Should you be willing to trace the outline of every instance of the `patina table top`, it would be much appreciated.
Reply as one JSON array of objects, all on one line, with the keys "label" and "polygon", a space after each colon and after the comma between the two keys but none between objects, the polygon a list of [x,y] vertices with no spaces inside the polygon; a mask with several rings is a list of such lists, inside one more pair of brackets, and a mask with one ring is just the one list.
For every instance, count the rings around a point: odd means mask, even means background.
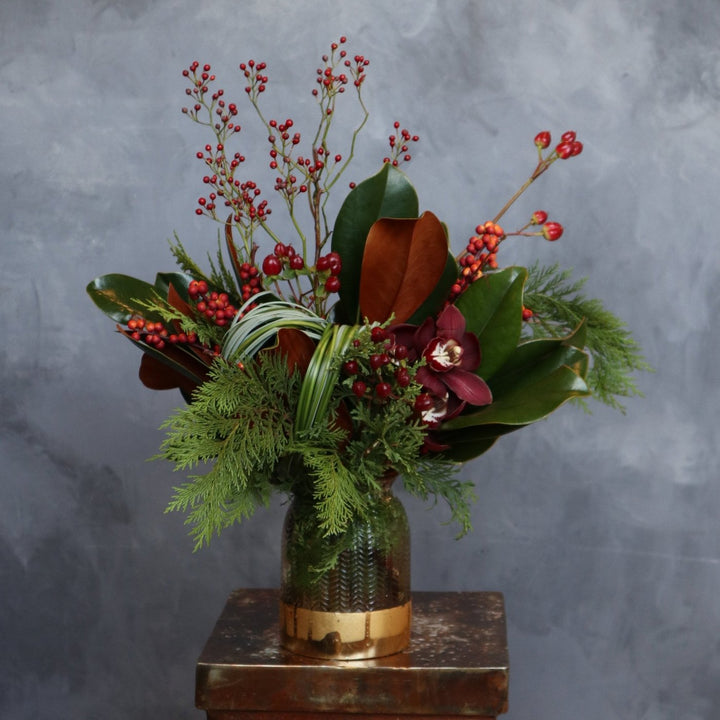
[{"label": "patina table top", "polygon": [[280,648],[278,640],[279,591],[273,590],[235,590],[231,595],[199,659],[196,677],[196,706],[206,711],[208,720],[296,720],[322,716],[323,720],[377,718],[450,717],[495,718],[507,709],[509,667],[503,594],[494,592],[413,592],[413,636],[409,650],[383,658],[361,661],[326,661],[300,657]]}]

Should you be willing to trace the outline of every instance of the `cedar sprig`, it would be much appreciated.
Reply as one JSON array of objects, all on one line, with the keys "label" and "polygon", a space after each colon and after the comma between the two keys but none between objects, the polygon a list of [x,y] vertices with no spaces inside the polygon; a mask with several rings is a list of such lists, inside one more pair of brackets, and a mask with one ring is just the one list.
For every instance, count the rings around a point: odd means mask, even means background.
[{"label": "cedar sprig", "polygon": [[190,481],[177,488],[167,510],[188,512],[187,524],[192,526],[191,535],[195,540],[195,549],[208,544],[213,535],[232,524],[252,515],[259,505],[266,505],[274,488],[272,477],[279,458],[285,453],[291,438],[294,419],[293,399],[297,397],[299,378],[297,373],[289,373],[284,358],[266,354],[261,362],[253,362],[242,368],[217,360],[210,371],[210,378],[196,390],[191,404],[175,412],[162,426],[167,432],[158,457],[173,462],[177,471],[210,465],[208,473],[190,476]]},{"label": "cedar sprig", "polygon": [[571,280],[571,270],[561,270],[559,264],[543,267],[536,263],[528,269],[528,280],[524,291],[523,302],[534,314],[527,325],[533,337],[560,337],[569,333],[584,320],[587,328],[586,347],[593,361],[587,378],[588,384],[595,398],[613,408],[625,413],[625,408],[618,398],[624,398],[642,395],[635,382],[633,374],[639,371],[653,371],[642,355],[640,346],[634,339],[626,324],[603,306],[600,300],[587,298],[582,291],[587,279]]}]

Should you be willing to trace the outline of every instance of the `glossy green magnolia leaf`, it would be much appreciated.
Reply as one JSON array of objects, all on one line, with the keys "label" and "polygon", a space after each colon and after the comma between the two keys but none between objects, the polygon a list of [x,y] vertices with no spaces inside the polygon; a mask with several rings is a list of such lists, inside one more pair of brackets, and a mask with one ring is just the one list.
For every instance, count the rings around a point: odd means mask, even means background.
[{"label": "glossy green magnolia leaf", "polygon": [[178,272],[170,272],[166,273],[157,273],[154,286],[161,297],[166,298],[168,297],[170,285],[172,285],[186,303],[189,301],[188,287],[193,278],[186,274]]},{"label": "glossy green magnolia leaf", "polygon": [[474,282],[458,299],[455,304],[466,319],[466,330],[478,336],[482,357],[477,373],[487,381],[501,368],[517,347],[521,335],[523,290],[527,277],[527,269],[520,267],[510,267],[501,271],[487,274]]},{"label": "glossy green magnolia leaf", "polygon": [[501,397],[522,387],[529,385],[563,367],[572,368],[581,378],[586,379],[589,366],[589,356],[583,351],[586,333],[586,327],[583,321],[572,334],[561,338],[546,338],[528,341],[518,345],[503,367],[489,383],[495,397]]},{"label": "glossy green magnolia leaf", "polygon": [[342,255],[343,265],[339,278],[341,283],[338,303],[335,310],[336,322],[354,324],[360,321],[359,312],[360,274],[367,235],[372,225],[380,218],[416,218],[420,209],[416,192],[404,173],[387,162],[377,174],[361,182],[349,193],[339,211],[333,231],[332,249]]},{"label": "glossy green magnolia leaf", "polygon": [[[502,370],[490,383],[493,394],[493,403],[478,410],[461,415],[443,424],[443,441],[452,444],[452,431],[491,425],[508,425],[518,427],[541,420],[572,398],[590,395],[585,379],[588,368],[588,356],[572,343],[578,343],[584,331],[582,327],[568,338],[552,338],[522,343]],[[476,431],[477,439],[485,439],[489,428]],[[462,440],[467,441],[469,434],[464,432]]]},{"label": "glossy green magnolia leaf", "polygon": [[406,322],[410,317],[430,296],[440,280],[445,269],[448,251],[447,238],[443,226],[433,213],[426,212],[416,219],[381,218],[372,225],[367,237],[361,270],[359,303],[362,317],[372,322],[384,322],[392,317],[399,323]]},{"label": "glossy green magnolia leaf", "polygon": [[142,305],[142,301],[157,301],[158,289],[154,286],[146,282],[133,277],[121,274],[109,274],[101,276],[90,282],[86,288],[89,295],[98,308],[115,321],[121,324],[126,324],[134,315],[141,315],[149,320],[158,321],[163,318],[148,313],[146,308]]}]

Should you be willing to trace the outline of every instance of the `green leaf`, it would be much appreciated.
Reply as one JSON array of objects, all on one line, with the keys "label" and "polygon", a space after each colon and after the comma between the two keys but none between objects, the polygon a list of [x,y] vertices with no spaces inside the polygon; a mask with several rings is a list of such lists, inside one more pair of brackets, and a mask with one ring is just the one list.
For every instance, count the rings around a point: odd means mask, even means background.
[{"label": "green leaf", "polygon": [[344,263],[339,277],[341,283],[340,298],[335,310],[337,322],[352,324],[359,322],[359,297],[360,275],[366,238],[373,223],[382,217],[397,218],[416,218],[420,209],[416,192],[404,173],[387,162],[377,174],[361,182],[349,193],[340,209],[334,227],[332,239],[332,250],[341,254]]},{"label": "green leaf", "polygon": [[159,295],[164,298],[168,297],[169,288],[171,284],[181,296],[185,302],[189,301],[188,287],[193,278],[185,273],[172,272],[166,273],[157,273],[154,287],[155,287]]},{"label": "green leaf", "polygon": [[[533,341],[521,344],[498,376],[490,383],[494,398],[493,403],[474,412],[461,415],[443,424],[444,442],[452,443],[452,436],[445,434],[455,430],[494,424],[516,426],[526,425],[544,418],[569,399],[588,395],[589,391],[585,380],[588,368],[588,356],[571,343],[578,341],[575,335],[565,341],[560,339]],[[486,430],[475,436],[483,438],[487,434]]]},{"label": "green leaf", "polygon": [[299,436],[310,431],[318,420],[325,420],[333,393],[338,384],[340,372],[340,360],[356,333],[356,327],[343,325],[328,325],[324,330],[308,366],[300,391],[295,421],[295,429]]},{"label": "green leaf", "polygon": [[119,324],[126,324],[134,315],[141,315],[147,319],[157,321],[163,319],[158,315],[149,313],[144,303],[149,302],[156,302],[158,298],[158,292],[157,288],[146,282],[133,277],[121,274],[108,274],[96,278],[87,285],[86,289],[90,297],[98,308]]},{"label": "green leaf", "polygon": [[510,267],[502,271],[485,275],[473,283],[460,297],[455,304],[466,319],[466,330],[477,335],[480,342],[482,357],[477,373],[488,381],[503,365],[513,353],[519,342],[522,326],[523,287],[527,278],[527,270],[521,267]]}]

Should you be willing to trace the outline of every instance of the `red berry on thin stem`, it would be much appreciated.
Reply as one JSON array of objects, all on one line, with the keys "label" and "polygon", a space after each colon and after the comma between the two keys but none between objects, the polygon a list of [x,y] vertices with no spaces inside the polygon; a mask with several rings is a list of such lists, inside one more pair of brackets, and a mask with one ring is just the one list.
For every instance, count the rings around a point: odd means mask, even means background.
[{"label": "red berry on thin stem", "polygon": [[550,241],[554,241],[561,237],[563,233],[563,227],[560,223],[556,222],[546,222],[543,226],[542,232],[546,240]]}]

